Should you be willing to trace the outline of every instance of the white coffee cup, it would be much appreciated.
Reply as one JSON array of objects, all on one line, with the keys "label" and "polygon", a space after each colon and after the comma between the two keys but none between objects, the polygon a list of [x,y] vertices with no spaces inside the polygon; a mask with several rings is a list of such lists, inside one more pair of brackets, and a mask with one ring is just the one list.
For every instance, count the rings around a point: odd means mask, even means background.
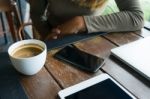
[{"label": "white coffee cup", "polygon": [[[47,53],[47,49],[46,44],[42,41],[34,39],[29,39],[27,40],[22,40],[15,43],[10,46],[8,50],[8,53],[11,61],[16,70],[25,75],[33,75],[40,71],[41,69],[44,65],[46,60]],[[14,56],[15,50],[16,52],[19,51],[15,49],[23,49],[22,46],[27,45],[32,45],[32,44],[42,48],[42,51],[38,54],[34,56],[26,57],[18,57]]]}]

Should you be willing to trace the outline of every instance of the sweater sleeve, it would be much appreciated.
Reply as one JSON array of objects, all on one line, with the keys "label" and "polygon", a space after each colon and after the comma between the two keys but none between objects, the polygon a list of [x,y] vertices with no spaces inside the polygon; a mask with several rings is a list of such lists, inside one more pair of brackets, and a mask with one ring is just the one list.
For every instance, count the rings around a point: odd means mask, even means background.
[{"label": "sweater sleeve", "polygon": [[88,31],[88,33],[95,32],[100,32],[98,31],[105,32],[114,32],[129,31],[133,31],[140,30],[143,26],[144,22],[143,21],[143,13],[140,7],[139,2],[138,0],[115,0],[116,3],[120,11],[118,12],[106,15],[94,16],[84,16],[85,23]]}]

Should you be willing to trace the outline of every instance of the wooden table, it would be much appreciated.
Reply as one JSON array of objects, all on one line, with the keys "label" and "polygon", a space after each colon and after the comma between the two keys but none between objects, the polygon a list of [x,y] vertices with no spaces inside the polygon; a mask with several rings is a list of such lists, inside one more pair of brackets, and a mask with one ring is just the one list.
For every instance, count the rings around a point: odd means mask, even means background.
[{"label": "wooden table", "polygon": [[45,65],[39,73],[33,76],[25,76],[21,75],[20,80],[24,88],[27,95],[28,95],[29,99],[56,99],[58,98],[57,94],[60,90],[85,80],[102,73],[106,73],[113,77],[117,81],[133,94],[137,97],[141,99],[150,99],[150,82],[146,79],[130,68],[126,65],[114,58],[115,57],[110,57],[110,50],[113,48],[132,42],[136,40],[142,39],[145,37],[150,36],[150,32],[146,30],[142,29],[142,31],[136,32],[113,33],[110,33],[106,35],[102,36],[98,36],[91,39],[86,40],[75,43],[76,46],[82,50],[94,55],[96,55],[102,57],[106,59],[106,62],[104,66],[96,73],[88,73],[80,70],[71,66],[70,65],[57,60],[57,59],[53,58],[54,53],[56,53],[59,49],[52,50],[48,52],[46,64]]}]

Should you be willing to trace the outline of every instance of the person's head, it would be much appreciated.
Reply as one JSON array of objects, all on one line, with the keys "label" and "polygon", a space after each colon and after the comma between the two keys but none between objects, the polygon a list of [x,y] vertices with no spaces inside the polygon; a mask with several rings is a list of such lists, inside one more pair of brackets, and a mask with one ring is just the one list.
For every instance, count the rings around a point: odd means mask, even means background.
[{"label": "person's head", "polygon": [[71,0],[71,2],[72,2],[82,7],[83,7],[93,10],[102,6],[107,0]]}]

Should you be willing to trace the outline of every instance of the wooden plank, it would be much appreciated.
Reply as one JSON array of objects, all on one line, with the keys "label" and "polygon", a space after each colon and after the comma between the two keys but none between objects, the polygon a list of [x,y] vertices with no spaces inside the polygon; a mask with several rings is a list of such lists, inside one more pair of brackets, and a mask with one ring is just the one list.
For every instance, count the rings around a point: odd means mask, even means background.
[{"label": "wooden plank", "polygon": [[134,33],[130,32],[123,32],[121,33],[111,33],[105,36],[104,37],[109,40],[113,43],[117,45],[118,46],[120,46],[134,41],[142,38],[142,37],[139,36]]},{"label": "wooden plank", "polygon": [[[46,67],[49,71],[54,77],[60,85],[61,86],[64,88],[68,87],[69,86],[73,85],[80,82],[92,77],[96,75],[98,75],[102,73],[103,72],[99,71],[96,73],[91,73],[85,72],[76,68],[73,67],[66,63],[64,63],[54,58],[53,59],[53,55],[57,52],[57,50],[53,50],[48,53],[48,58],[46,63]],[[92,54],[94,54],[98,56],[108,57],[110,53],[106,50],[110,50],[113,46],[114,48],[114,45],[110,43],[108,42],[110,41],[104,40],[106,39],[99,37],[95,37],[97,38],[93,38],[90,40],[86,40],[76,43],[76,46],[82,50],[83,50]],[[102,43],[99,42],[104,42]]]},{"label": "wooden plank", "polygon": [[45,65],[46,65],[46,67],[56,80],[60,85],[61,87],[65,88],[78,83],[92,77],[93,76],[98,75],[102,73],[101,71],[96,72],[98,73],[93,73],[85,72],[81,70],[69,65],[69,64],[62,62],[54,58],[53,55],[58,51],[56,50],[52,50],[54,51],[50,51],[48,54],[47,61]]},{"label": "wooden plank", "polygon": [[35,75],[31,76],[27,76],[21,75],[21,76],[20,80],[27,94],[29,99],[55,99],[57,98],[57,94],[60,89],[61,89],[50,75],[46,70],[45,68],[41,68],[43,69],[38,73]]},{"label": "wooden plank", "polygon": [[95,37],[95,38],[88,40],[87,40],[80,42],[76,43],[76,46],[82,50],[91,54],[95,55],[99,57],[105,58],[109,57],[110,53],[110,50],[115,47],[117,47],[115,45],[111,43],[107,40],[101,37]]},{"label": "wooden plank", "polygon": [[141,76],[136,72],[132,69],[130,68],[126,65],[119,61],[108,59],[105,65],[104,67],[103,65],[103,70],[113,77],[115,79],[127,89],[131,92],[137,97],[140,99],[149,99],[150,95],[150,85],[149,81],[148,81],[144,78]]}]

